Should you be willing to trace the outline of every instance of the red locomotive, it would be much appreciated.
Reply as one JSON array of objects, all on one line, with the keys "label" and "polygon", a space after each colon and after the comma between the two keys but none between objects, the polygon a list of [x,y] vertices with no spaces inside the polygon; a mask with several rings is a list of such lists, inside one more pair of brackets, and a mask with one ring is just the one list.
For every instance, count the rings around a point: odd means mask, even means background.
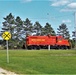
[{"label": "red locomotive", "polygon": [[49,45],[50,47],[50,49],[69,49],[70,48],[70,44],[68,40],[63,38],[62,36],[52,36],[48,35],[46,36],[27,36],[26,39],[25,47],[28,49],[47,49],[48,47]]}]

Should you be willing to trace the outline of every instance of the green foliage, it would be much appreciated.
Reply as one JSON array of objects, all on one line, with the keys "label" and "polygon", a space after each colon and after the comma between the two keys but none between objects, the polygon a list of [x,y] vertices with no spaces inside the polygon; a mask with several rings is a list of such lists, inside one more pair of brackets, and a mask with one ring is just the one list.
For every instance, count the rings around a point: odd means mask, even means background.
[{"label": "green foliage", "polygon": [[75,46],[75,40],[74,39],[69,41],[71,41],[71,45],[73,49]]},{"label": "green foliage", "polygon": [[3,50],[4,48],[1,44],[0,46],[0,50]]},{"label": "green foliage", "polygon": [[50,50],[52,51],[44,50],[30,50],[32,51],[28,50],[9,50],[10,60],[9,64],[6,63],[6,50],[2,50],[1,52],[0,50],[0,67],[4,67],[3,68],[8,70],[13,71],[19,74],[59,74],[57,75],[62,74],[60,75],[69,74],[76,74],[76,51],[74,50]]},{"label": "green foliage", "polygon": [[14,15],[13,17],[12,13],[11,13],[4,18],[5,22],[4,20],[3,25],[2,32],[6,31],[10,31],[12,34],[14,29],[13,27],[15,22],[14,19]]},{"label": "green foliage", "polygon": [[64,38],[68,38],[69,40],[70,36],[67,26],[66,27],[66,23],[65,25],[64,23],[60,25],[59,28],[56,29],[58,30],[57,33],[58,35],[62,35]]},{"label": "green foliage", "polygon": [[22,34],[23,22],[19,16],[17,16],[15,20],[15,25],[14,32],[15,32],[13,36],[14,36],[14,39],[19,40],[23,38],[21,36]]},{"label": "green foliage", "polygon": [[53,29],[49,23],[46,23],[46,24],[43,29],[43,33],[41,34],[45,35],[49,35],[48,34],[52,35],[56,35],[55,31]]},{"label": "green foliage", "polygon": [[29,34],[33,34],[32,33],[33,28],[32,30],[33,27],[31,22],[27,17],[26,20],[25,20],[23,25],[25,33]]},{"label": "green foliage", "polygon": [[35,22],[34,27],[33,25],[33,30],[36,34],[37,35],[41,35],[42,31],[42,27],[39,22]]}]

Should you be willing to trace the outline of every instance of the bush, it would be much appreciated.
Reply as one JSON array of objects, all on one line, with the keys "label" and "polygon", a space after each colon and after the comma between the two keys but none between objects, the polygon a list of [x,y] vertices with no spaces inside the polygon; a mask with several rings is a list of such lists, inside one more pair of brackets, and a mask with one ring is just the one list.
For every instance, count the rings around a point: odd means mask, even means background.
[{"label": "bush", "polygon": [[73,48],[75,48],[75,40],[71,40],[72,49]]},{"label": "bush", "polygon": [[0,45],[0,50],[3,50],[4,48],[4,46]]}]

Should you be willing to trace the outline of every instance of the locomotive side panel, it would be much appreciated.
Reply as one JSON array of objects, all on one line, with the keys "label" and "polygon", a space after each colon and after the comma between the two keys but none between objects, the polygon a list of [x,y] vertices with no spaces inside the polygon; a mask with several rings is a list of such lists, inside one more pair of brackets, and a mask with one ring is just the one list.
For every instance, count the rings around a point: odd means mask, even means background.
[{"label": "locomotive side panel", "polygon": [[29,36],[27,42],[28,45],[55,45],[56,43],[56,36],[49,36],[51,37],[45,36]]},{"label": "locomotive side panel", "polygon": [[48,45],[50,45],[50,48],[61,49],[62,48],[63,49],[67,49],[65,48],[70,47],[70,45],[68,41],[68,40],[65,39],[61,36],[28,36],[26,39],[26,46],[29,48],[33,49],[38,48],[36,49],[43,48],[48,48]]}]

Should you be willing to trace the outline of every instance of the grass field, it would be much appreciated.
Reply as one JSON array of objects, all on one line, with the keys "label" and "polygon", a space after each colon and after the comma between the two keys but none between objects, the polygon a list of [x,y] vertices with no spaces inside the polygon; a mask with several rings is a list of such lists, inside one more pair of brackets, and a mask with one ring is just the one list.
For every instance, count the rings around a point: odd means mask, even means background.
[{"label": "grass field", "polygon": [[60,75],[65,74],[69,74],[67,75],[72,74],[76,74],[76,50],[49,50],[51,51],[45,50],[9,50],[10,57],[10,61],[9,64],[7,63],[6,58],[6,50],[0,50],[0,67],[1,67],[8,70],[13,71],[19,74],[58,74],[56,75],[62,74]]}]

